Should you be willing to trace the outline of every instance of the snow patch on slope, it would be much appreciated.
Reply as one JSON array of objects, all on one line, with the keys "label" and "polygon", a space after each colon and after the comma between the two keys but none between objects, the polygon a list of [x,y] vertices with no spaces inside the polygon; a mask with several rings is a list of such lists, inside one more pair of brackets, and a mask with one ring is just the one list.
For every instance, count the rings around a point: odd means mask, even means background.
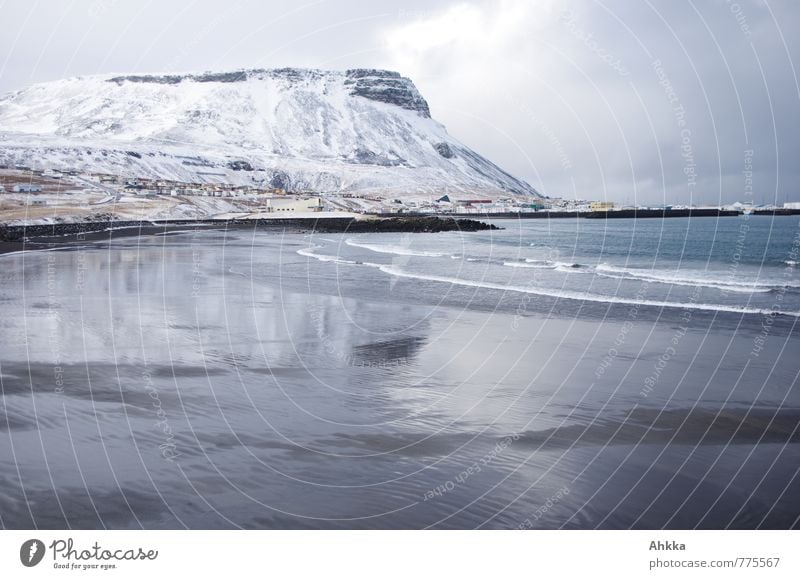
[{"label": "snow patch on slope", "polygon": [[539,195],[535,190],[449,136],[444,127],[430,117],[428,106],[411,81],[394,72],[357,69],[344,72],[295,69],[277,69],[191,75],[94,76],[66,79],[37,85],[0,97],[0,162],[197,182],[226,182],[272,186],[296,191],[385,193],[398,196],[446,191],[491,195]]}]

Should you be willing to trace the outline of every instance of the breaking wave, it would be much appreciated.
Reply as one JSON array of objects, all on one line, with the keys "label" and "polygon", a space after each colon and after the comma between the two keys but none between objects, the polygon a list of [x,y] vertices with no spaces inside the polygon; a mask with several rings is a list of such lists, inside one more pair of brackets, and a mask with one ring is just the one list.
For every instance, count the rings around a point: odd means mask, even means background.
[{"label": "breaking wave", "polygon": [[358,262],[331,256],[324,255],[313,252],[313,248],[318,250],[319,246],[315,246],[307,249],[301,249],[297,250],[297,254],[306,257],[312,258],[322,262],[326,262],[342,264],[357,265]]},{"label": "breaking wave", "polygon": [[444,254],[436,252],[419,251],[408,249],[410,248],[394,245],[387,245],[360,243],[348,238],[344,243],[352,247],[356,247],[379,253],[406,256],[433,257],[443,257]]},{"label": "breaking wave", "polygon": [[507,261],[503,262],[503,266],[513,267],[539,269],[550,269],[564,271],[571,271],[582,267],[581,264],[576,263],[541,260],[527,259],[524,261]]},{"label": "breaking wave", "polygon": [[485,281],[476,281],[452,277],[408,272],[395,266],[353,261],[317,254],[309,249],[305,250],[301,249],[296,252],[304,256],[311,257],[323,262],[331,262],[352,265],[363,265],[377,269],[388,275],[404,278],[429,281],[477,288],[537,295],[551,298],[610,304],[634,305],[683,310],[693,310],[758,315],[779,315],[800,318],[800,312],[774,310],[742,306],[691,302],[673,302],[657,300],[638,299],[567,290],[561,290],[531,286],[510,285]]},{"label": "breaking wave", "polygon": [[514,286],[481,281],[481,282],[442,276],[410,273],[391,266],[380,266],[379,270],[394,276],[439,282],[472,287],[532,294],[561,299],[566,299],[604,303],[639,305],[664,308],[685,309],[709,311],[719,311],[744,314],[769,315],[773,314],[800,317],[800,312],[786,312],[740,306],[685,302],[673,302],[653,300],[641,300],[614,296],[610,296],[567,290],[556,290],[537,287]]},{"label": "breaking wave", "polygon": [[743,293],[766,293],[778,289],[800,287],[790,282],[784,283],[749,281],[738,281],[711,276],[705,272],[698,272],[697,276],[682,275],[676,272],[647,270],[614,266],[607,264],[601,264],[596,267],[597,274],[606,277],[618,279],[637,279],[647,282],[659,283],[695,287],[705,287],[727,291]]}]

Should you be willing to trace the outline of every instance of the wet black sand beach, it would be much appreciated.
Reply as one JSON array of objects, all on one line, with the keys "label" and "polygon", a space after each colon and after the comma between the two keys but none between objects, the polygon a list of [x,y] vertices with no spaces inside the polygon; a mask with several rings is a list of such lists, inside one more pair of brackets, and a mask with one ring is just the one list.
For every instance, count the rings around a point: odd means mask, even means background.
[{"label": "wet black sand beach", "polygon": [[559,315],[517,295],[452,288],[443,294],[436,284],[382,275],[375,268],[339,266],[301,256],[318,234],[204,229],[88,240],[57,250],[4,255],[0,308],[2,351],[0,358],[0,527],[22,528],[796,528],[799,515],[797,366],[787,361],[799,342],[792,321],[776,320],[757,357],[751,353],[762,328],[758,318],[696,315],[687,327],[643,307],[634,322],[622,315]]}]

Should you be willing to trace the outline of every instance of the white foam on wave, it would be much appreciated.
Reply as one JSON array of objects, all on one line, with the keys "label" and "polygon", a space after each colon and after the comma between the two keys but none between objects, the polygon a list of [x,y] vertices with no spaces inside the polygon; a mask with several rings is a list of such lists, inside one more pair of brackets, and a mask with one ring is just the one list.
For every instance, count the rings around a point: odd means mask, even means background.
[{"label": "white foam on wave", "polygon": [[599,264],[596,268],[597,274],[606,277],[618,279],[637,279],[652,283],[660,283],[693,287],[706,287],[726,291],[742,293],[766,293],[782,287],[800,287],[790,282],[786,283],[747,281],[738,281],[713,277],[704,272],[698,272],[698,276],[679,275],[679,273],[666,271],[662,272],[650,270],[644,270],[614,266],[607,264]]},{"label": "white foam on wave", "polygon": [[443,253],[433,252],[412,250],[406,247],[394,245],[387,245],[360,243],[355,241],[352,239],[348,239],[344,242],[350,246],[369,250],[378,253],[406,256],[429,257],[443,257]]},{"label": "white foam on wave", "polygon": [[547,262],[539,262],[535,263],[531,262],[505,261],[502,265],[509,267],[521,268],[542,269],[555,269],[556,267],[553,263]]},{"label": "white foam on wave", "polygon": [[561,271],[569,273],[573,272],[584,266],[574,263],[567,263],[557,262],[556,269],[557,271]]},{"label": "white foam on wave", "polygon": [[772,314],[796,317],[800,317],[800,312],[776,311],[772,310],[729,305],[685,302],[672,302],[653,300],[640,300],[615,296],[609,296],[566,290],[555,290],[537,287],[528,287],[499,284],[490,282],[466,280],[458,278],[412,273],[401,270],[392,266],[380,266],[379,270],[394,276],[432,281],[457,285],[505,291],[510,291],[563,299],[604,303],[624,304],[677,309],[685,309],[709,311],[719,311],[744,314],[768,315]]},{"label": "white foam on wave", "polygon": [[312,258],[322,262],[339,264],[344,265],[362,265],[375,268],[380,268],[381,264],[369,262],[353,260],[350,260],[334,256],[325,255],[313,252],[313,249],[318,249],[322,246],[314,246],[310,248],[296,250],[296,253],[302,256]]},{"label": "white foam on wave", "polygon": [[507,285],[484,281],[476,281],[450,277],[425,274],[412,273],[393,266],[363,262],[356,262],[318,254],[308,250],[297,250],[298,254],[317,259],[324,262],[333,262],[354,265],[363,265],[377,269],[389,275],[403,278],[423,280],[462,286],[503,291],[507,291],[537,295],[559,299],[566,299],[587,302],[645,306],[683,310],[719,311],[742,314],[763,315],[781,315],[800,318],[800,312],[779,311],[741,306],[686,302],[673,302],[653,300],[643,300],[614,296],[608,296],[568,290],[557,290],[538,287]]},{"label": "white foam on wave", "polygon": [[521,268],[542,269],[559,270],[557,271],[572,272],[582,267],[579,263],[563,262],[544,260],[527,259],[523,262],[519,261],[507,261],[503,262],[504,266]]},{"label": "white foam on wave", "polygon": [[320,246],[315,246],[311,248],[297,250],[296,253],[302,256],[312,258],[322,262],[328,262],[342,264],[358,265],[356,261],[347,260],[333,256],[329,256],[316,253],[311,250],[315,249],[319,249]]}]

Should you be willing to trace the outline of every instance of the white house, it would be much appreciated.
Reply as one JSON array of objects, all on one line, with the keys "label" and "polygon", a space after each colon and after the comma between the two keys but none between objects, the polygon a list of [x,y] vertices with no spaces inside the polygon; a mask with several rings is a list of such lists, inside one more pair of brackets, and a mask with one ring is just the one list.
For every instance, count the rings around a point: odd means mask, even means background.
[{"label": "white house", "polygon": [[42,190],[41,186],[33,184],[17,184],[13,186],[13,192],[25,192],[30,193],[37,192],[41,192]]}]

